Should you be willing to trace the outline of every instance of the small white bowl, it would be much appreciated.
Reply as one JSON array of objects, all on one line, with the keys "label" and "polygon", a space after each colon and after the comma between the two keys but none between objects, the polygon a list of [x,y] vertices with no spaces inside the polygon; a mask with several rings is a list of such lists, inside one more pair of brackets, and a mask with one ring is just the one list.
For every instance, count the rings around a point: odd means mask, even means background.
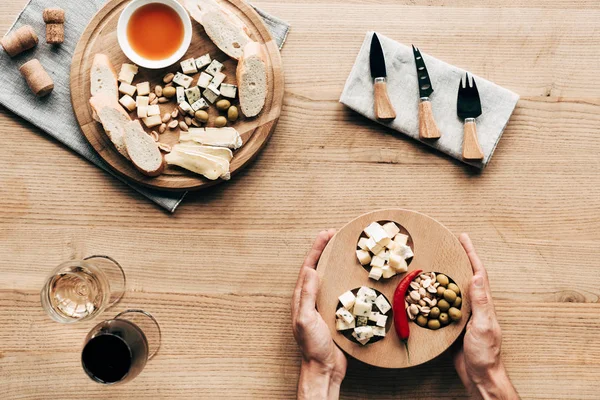
[{"label": "small white bowl", "polygon": [[[120,47],[126,56],[134,63],[142,67],[150,69],[161,69],[172,65],[181,59],[187,51],[190,45],[192,36],[192,26],[190,17],[186,9],[177,0],[133,0],[122,11],[118,21],[117,32],[117,36]],[[152,3],[159,3],[167,5],[177,12],[183,24],[184,30],[184,37],[180,48],[172,55],[168,58],[160,60],[150,60],[143,57],[136,53],[132,48],[128,40],[127,33],[127,26],[132,15],[136,10],[143,6]]]}]

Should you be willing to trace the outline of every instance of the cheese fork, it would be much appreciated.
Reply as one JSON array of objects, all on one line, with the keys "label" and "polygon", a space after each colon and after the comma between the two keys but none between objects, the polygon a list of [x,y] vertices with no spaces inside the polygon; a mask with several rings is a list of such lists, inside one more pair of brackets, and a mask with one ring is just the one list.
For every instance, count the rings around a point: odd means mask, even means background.
[{"label": "cheese fork", "polygon": [[457,103],[457,111],[458,117],[464,120],[464,131],[462,157],[466,160],[482,160],[484,155],[478,141],[475,119],[480,116],[482,112],[480,98],[475,80],[472,76],[472,83],[470,83],[468,74],[466,72],[464,84],[462,78],[459,84]]}]

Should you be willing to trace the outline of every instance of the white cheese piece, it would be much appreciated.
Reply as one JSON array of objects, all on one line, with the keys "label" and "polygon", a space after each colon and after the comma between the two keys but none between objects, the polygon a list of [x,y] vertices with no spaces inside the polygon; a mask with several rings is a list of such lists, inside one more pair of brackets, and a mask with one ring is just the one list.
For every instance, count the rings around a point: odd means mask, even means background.
[{"label": "white cheese piece", "polygon": [[369,250],[374,254],[375,254],[379,253],[382,249],[383,248],[381,245],[377,244],[373,238],[369,238],[366,244]]},{"label": "white cheese piece", "polygon": [[393,222],[389,222],[383,225],[383,229],[385,230],[388,235],[388,237],[393,238],[400,232],[400,228]]},{"label": "white cheese piece", "polygon": [[185,95],[189,104],[192,104],[201,98],[200,88],[198,86],[194,86],[190,88],[185,90]]},{"label": "white cheese piece", "polygon": [[225,74],[221,72],[216,72],[210,84],[215,86],[217,89],[221,83],[225,80],[226,76]]},{"label": "white cheese piece", "polygon": [[371,279],[378,280],[382,277],[383,272],[382,268],[376,267],[372,267],[369,273],[369,276],[367,276]]},{"label": "white cheese piece", "polygon": [[195,60],[195,64],[198,71],[211,63],[211,59],[210,54],[206,53],[208,54],[202,55],[204,56],[199,57]]},{"label": "white cheese piece", "polygon": [[134,78],[138,71],[138,67],[135,65],[131,64],[123,63],[120,70],[118,78],[118,81],[123,83],[132,84]]},{"label": "white cheese piece", "polygon": [[207,72],[209,74],[214,76],[217,72],[221,72],[221,71],[223,68],[223,64],[216,60],[212,60],[210,64],[206,69],[205,72]]},{"label": "white cheese piece", "polygon": [[392,241],[391,241],[384,247],[387,248],[389,250],[395,250],[393,249],[397,248],[398,244],[396,242]]},{"label": "white cheese piece", "polygon": [[178,104],[182,102],[186,101],[185,94],[185,89],[182,87],[177,87],[176,90],[176,100]]},{"label": "white cheese piece", "polygon": [[180,62],[180,64],[183,74],[196,74],[198,71],[194,58],[190,58]]},{"label": "white cheese piece", "polygon": [[136,109],[136,103],[134,99],[130,96],[126,94],[119,99],[119,103],[130,112]]},{"label": "white cheese piece", "polygon": [[191,104],[191,108],[195,111],[202,110],[209,108],[209,106],[205,99],[201,98],[195,102]]},{"label": "white cheese piece", "polygon": [[391,307],[383,295],[379,295],[375,301],[375,304],[383,314],[387,313],[389,311]]},{"label": "white cheese piece", "polygon": [[192,82],[193,78],[184,74],[177,72],[174,77],[172,81],[173,83],[183,87],[187,89],[188,88],[190,87]]},{"label": "white cheese piece", "polygon": [[365,301],[371,303],[373,303],[377,297],[377,292],[369,287],[363,286],[358,290],[357,294],[357,298],[362,298],[364,302]]},{"label": "white cheese piece", "polygon": [[356,332],[353,332],[352,335],[361,345],[366,345],[370,340],[370,338],[360,339],[357,336]]},{"label": "white cheese piece", "polygon": [[389,264],[391,268],[392,268],[397,271],[395,272],[401,273],[406,272],[408,267],[408,266],[404,258],[398,254],[392,253],[390,256]]},{"label": "white cheese piece", "polygon": [[358,242],[358,243],[357,247],[361,249],[362,250],[369,250],[369,248],[367,246],[367,244],[368,238],[365,237],[361,237]]},{"label": "white cheese piece", "polygon": [[147,105],[139,105],[141,106],[137,106],[137,117],[140,118],[144,118],[148,117],[147,113],[148,107]]},{"label": "white cheese piece", "polygon": [[347,291],[338,297],[339,300],[346,309],[349,310],[352,308],[356,299],[355,295],[350,291]]},{"label": "white cheese piece", "polygon": [[394,242],[395,242],[400,245],[406,245],[408,240],[408,236],[403,234],[398,233],[394,238]]},{"label": "white cheese piece", "polygon": [[390,256],[390,252],[384,248],[381,251],[375,255],[385,260],[383,261],[389,261]]},{"label": "white cheese piece", "polygon": [[138,83],[136,86],[137,90],[137,94],[140,96],[145,96],[149,95],[150,91],[150,83],[148,82],[141,82],[143,83]]},{"label": "white cheese piece", "polygon": [[137,97],[136,95],[136,105],[138,108],[141,107],[147,107],[149,104],[149,97],[147,96],[142,96],[138,95]]},{"label": "white cheese piece", "polygon": [[372,311],[372,304],[370,303],[365,302],[359,298],[357,298],[354,305],[353,310],[353,314],[356,316],[369,316],[371,311]]},{"label": "white cheese piece", "polygon": [[203,95],[210,103],[214,103],[216,101],[220,94],[219,90],[214,88],[209,85],[208,88],[203,91]]},{"label": "white cheese piece", "polygon": [[376,322],[377,322],[377,318],[381,315],[380,313],[376,311],[372,311],[369,316],[369,321]]},{"label": "white cheese piece", "polygon": [[159,115],[153,115],[155,116],[150,116],[146,118],[142,118],[142,120],[146,126],[146,127],[151,128],[162,124],[161,116]]},{"label": "white cheese piece", "polygon": [[230,179],[229,162],[225,159],[207,154],[201,154],[197,152],[189,152],[185,150],[175,149],[175,146],[171,152],[163,156],[168,165],[176,165],[202,175],[208,179],[213,180],[220,178],[226,180]]},{"label": "white cheese piece", "polygon": [[396,254],[400,255],[403,259],[407,259],[413,257],[414,255],[411,248],[409,246],[403,245],[399,245],[392,251]]},{"label": "white cheese piece", "polygon": [[137,74],[139,70],[138,66],[134,64],[124,63],[121,66],[121,71],[129,71],[135,74]]},{"label": "white cheese piece", "polygon": [[381,257],[377,256],[373,256],[371,260],[371,261],[370,265],[373,267],[381,268],[385,265],[386,261]]},{"label": "white cheese piece", "polygon": [[336,311],[336,316],[344,320],[345,322],[349,324],[351,323],[355,320],[353,315],[346,309],[342,307]]},{"label": "white cheese piece", "polygon": [[178,106],[180,111],[185,114],[189,114],[190,116],[194,116],[195,113],[191,107],[191,105],[185,101],[184,101],[178,104]]},{"label": "white cheese piece", "polygon": [[374,335],[375,336],[385,337],[386,334],[385,329],[384,327],[375,326],[371,328]]},{"label": "white cheese piece", "polygon": [[158,105],[149,105],[147,109],[147,115],[148,117],[156,115],[160,115],[160,109]]},{"label": "white cheese piece", "polygon": [[354,321],[351,323],[350,324],[345,322],[343,319],[336,319],[336,330],[340,331],[347,330],[355,328],[355,321]]},{"label": "white cheese piece", "polygon": [[354,330],[355,336],[358,340],[369,339],[373,337],[373,330],[372,326],[362,326],[360,327],[355,327]]},{"label": "white cheese piece", "polygon": [[356,254],[359,261],[361,265],[368,265],[371,261],[371,256],[369,252],[364,250],[356,250]]},{"label": "white cheese piece", "polygon": [[223,159],[231,163],[233,157],[233,153],[230,149],[222,147],[206,146],[195,142],[187,141],[180,143],[176,144],[171,148],[178,150],[182,150],[190,152],[197,153],[212,155]]},{"label": "white cheese piece", "polygon": [[201,72],[199,77],[197,85],[202,88],[205,89],[208,87],[212,80],[212,76],[204,72]]},{"label": "white cheese piece", "polygon": [[368,227],[364,229],[365,234],[374,240],[378,244],[381,246],[385,246],[391,239],[381,225],[376,222],[372,222]]},{"label": "white cheese piece", "polygon": [[189,131],[180,134],[180,141],[193,141],[205,145],[221,147],[226,147],[235,150],[239,148],[243,145],[241,137],[235,128],[229,127],[224,127],[222,128],[190,128]]},{"label": "white cheese piece", "polygon": [[368,324],[368,317],[364,316],[358,316],[356,319],[356,326],[367,326]]},{"label": "white cheese piece", "polygon": [[236,97],[237,87],[237,86],[232,84],[222,83],[220,86],[220,90],[221,94],[223,97],[232,98],[232,99]]},{"label": "white cheese piece", "polygon": [[388,316],[380,314],[377,317],[376,324],[377,326],[385,328],[387,321]]},{"label": "white cheese piece", "polygon": [[133,97],[137,89],[137,87],[133,85],[129,84],[125,82],[121,82],[119,86],[119,92],[123,94],[130,95],[128,96]]},{"label": "white cheese piece", "polygon": [[388,279],[396,275],[396,271],[388,265],[386,263],[382,269],[382,276],[383,278]]}]

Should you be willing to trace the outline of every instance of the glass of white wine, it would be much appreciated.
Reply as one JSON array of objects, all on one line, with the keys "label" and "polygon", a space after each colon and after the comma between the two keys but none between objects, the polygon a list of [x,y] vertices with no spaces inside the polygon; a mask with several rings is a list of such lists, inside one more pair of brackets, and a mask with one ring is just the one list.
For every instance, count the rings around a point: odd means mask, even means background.
[{"label": "glass of white wine", "polygon": [[53,270],[47,279],[41,293],[41,299],[42,307],[53,320],[63,323],[71,323],[90,320],[119,301],[124,294],[126,282],[124,271],[117,261],[108,256],[94,255],[81,260],[74,260],[63,263]]}]

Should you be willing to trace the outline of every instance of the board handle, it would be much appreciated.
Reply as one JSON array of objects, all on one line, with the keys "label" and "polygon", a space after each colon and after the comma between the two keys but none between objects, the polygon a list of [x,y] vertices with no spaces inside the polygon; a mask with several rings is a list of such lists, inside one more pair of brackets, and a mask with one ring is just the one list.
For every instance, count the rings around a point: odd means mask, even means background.
[{"label": "board handle", "polygon": [[463,159],[468,160],[481,160],[485,157],[478,141],[476,126],[474,118],[466,118],[464,125],[463,151],[462,153]]},{"label": "board handle", "polygon": [[374,103],[375,115],[377,119],[384,120],[391,120],[396,118],[396,114],[388,95],[386,82],[386,78],[379,77],[374,79]]},{"label": "board handle", "polygon": [[433,115],[431,102],[428,97],[424,97],[420,99],[419,106],[419,137],[422,139],[437,139],[441,137],[441,134],[437,126]]}]

